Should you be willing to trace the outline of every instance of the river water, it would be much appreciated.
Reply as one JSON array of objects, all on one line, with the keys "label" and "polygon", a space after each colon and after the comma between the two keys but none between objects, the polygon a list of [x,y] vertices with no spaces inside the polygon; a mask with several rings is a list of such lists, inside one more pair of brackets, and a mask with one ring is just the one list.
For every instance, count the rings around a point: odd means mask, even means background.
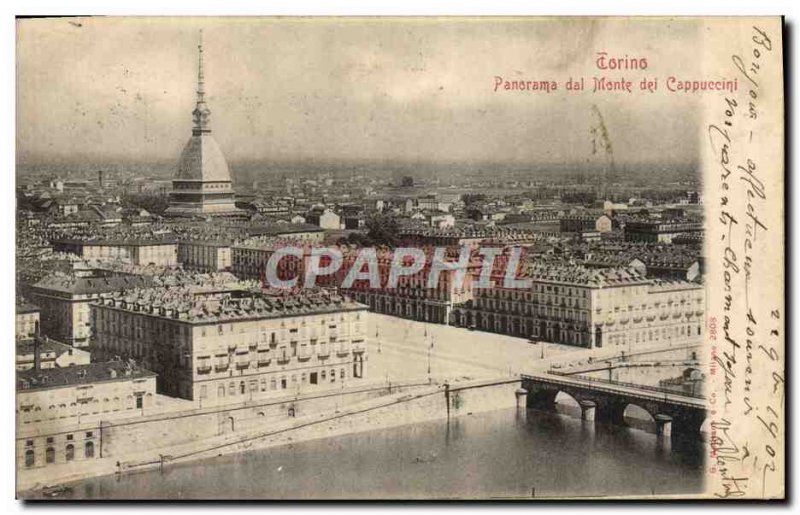
[{"label": "river water", "polygon": [[435,422],[365,432],[169,466],[163,471],[154,470],[127,475],[94,478],[75,484],[65,498],[96,499],[286,499],[477,498],[522,498],[572,495],[583,496],[685,494],[703,490],[703,443],[693,441],[679,449],[664,444],[653,434],[644,430],[587,423],[572,415],[566,407],[559,413],[505,409]]}]

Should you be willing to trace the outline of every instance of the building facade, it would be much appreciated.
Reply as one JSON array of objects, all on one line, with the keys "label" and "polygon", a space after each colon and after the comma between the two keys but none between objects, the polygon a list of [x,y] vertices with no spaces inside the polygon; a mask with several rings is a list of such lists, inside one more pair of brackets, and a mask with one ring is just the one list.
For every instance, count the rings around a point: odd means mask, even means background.
[{"label": "building facade", "polygon": [[89,345],[91,333],[90,316],[90,303],[105,295],[117,291],[146,286],[152,282],[152,278],[128,274],[119,274],[88,270],[74,272],[69,274],[57,273],[47,276],[30,287],[31,298],[40,306],[40,331],[46,335],[75,347],[85,347]]},{"label": "building facade", "polygon": [[619,345],[631,346],[664,340],[677,341],[699,339],[703,333],[704,293],[702,285],[683,281],[666,281],[649,279],[632,268],[602,269],[590,269],[575,265],[543,265],[532,267],[526,275],[533,281],[530,289],[511,289],[500,287],[474,290],[474,300],[454,309],[453,322],[457,325],[549,342],[566,344],[589,348]]},{"label": "building facade", "polygon": [[15,327],[15,332],[16,338],[31,338],[39,332],[40,316],[40,308],[28,302],[22,302],[18,301],[16,304]]},{"label": "building facade", "polygon": [[366,307],[342,296],[321,292],[277,297],[250,291],[191,291],[175,288],[168,290],[159,288],[139,290],[103,299],[91,308],[97,348],[110,354],[134,358],[159,375],[158,392],[167,395],[197,401],[203,406],[239,403],[253,399],[334,388],[359,383],[366,375]]},{"label": "building facade", "polygon": [[[368,306],[373,312],[432,323],[449,324],[454,306],[467,302],[473,298],[473,280],[480,272],[480,261],[473,259],[463,267],[441,270],[437,281],[434,287],[430,287],[429,282],[433,260],[433,248],[426,248],[426,264],[417,273],[397,277],[397,286],[391,289],[388,284],[394,254],[387,250],[377,252],[378,272],[381,286],[373,289],[367,280],[358,280],[353,282],[352,286],[341,290],[358,301]],[[342,268],[329,279],[331,286],[341,287],[356,258],[357,250],[344,255]],[[458,250],[454,249],[446,259],[455,263],[458,258]],[[459,274],[463,274],[463,279],[459,282]]]},{"label": "building facade", "polygon": [[636,242],[661,243],[673,243],[674,238],[683,237],[694,234],[703,234],[703,226],[702,222],[679,220],[664,221],[658,220],[651,221],[631,221],[626,223],[624,229],[624,235],[625,241]]},{"label": "building facade", "polygon": [[178,261],[185,269],[206,272],[226,271],[231,269],[232,263],[231,243],[218,241],[182,241],[178,244],[177,253],[177,257]]},{"label": "building facade", "polygon": [[122,261],[141,266],[153,265],[164,267],[174,267],[178,264],[177,253],[177,243],[169,239],[140,239],[132,238],[128,240],[101,239],[89,240],[71,239],[53,240],[53,247],[56,252],[66,252],[75,254],[85,259],[94,259],[104,261]]},{"label": "building facade", "polygon": [[577,233],[592,232],[605,233],[611,231],[613,227],[612,219],[607,215],[603,214],[598,216],[586,215],[571,215],[561,218],[560,223],[560,231],[563,233]]},{"label": "building facade", "polygon": [[[16,411],[18,427],[18,437],[16,443],[18,469],[40,467],[98,458],[102,456],[102,435],[95,431],[84,431],[79,429],[82,421],[102,419],[108,421],[142,412],[154,403],[156,381],[155,374],[129,362],[115,361],[72,366],[64,368],[31,369],[17,373],[16,388]],[[62,430],[53,431],[54,424]]]}]

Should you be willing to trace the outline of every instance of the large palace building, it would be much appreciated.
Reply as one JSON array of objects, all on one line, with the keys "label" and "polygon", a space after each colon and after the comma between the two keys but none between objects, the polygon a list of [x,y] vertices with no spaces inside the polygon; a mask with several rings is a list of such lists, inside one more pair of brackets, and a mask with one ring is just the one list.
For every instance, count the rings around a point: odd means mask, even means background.
[{"label": "large palace building", "polygon": [[211,134],[210,121],[210,112],[205,100],[202,40],[199,49],[198,81],[196,106],[193,112],[193,126],[192,135],[182,152],[173,184],[173,190],[170,195],[170,203],[166,212],[167,216],[224,216],[240,214],[240,210],[235,207],[234,194],[229,168],[224,155],[216,141]]},{"label": "large palace building", "polygon": [[680,342],[698,340],[703,336],[704,292],[702,285],[694,282],[654,279],[648,278],[632,268],[591,269],[576,265],[534,265],[525,274],[532,282],[530,289],[513,289],[501,287],[474,290],[474,298],[453,310],[453,324],[461,326],[549,342],[567,344],[589,348],[623,345],[631,347],[658,341]]},{"label": "large palace building", "polygon": [[134,359],[148,369],[158,374],[157,387],[159,393],[191,400],[199,400],[203,406],[237,403],[276,395],[297,394],[358,384],[365,377],[366,353],[366,306],[353,302],[349,298],[325,292],[307,292],[301,295],[276,296],[228,287],[158,288],[129,290],[92,305],[92,318],[97,349],[113,355]]}]

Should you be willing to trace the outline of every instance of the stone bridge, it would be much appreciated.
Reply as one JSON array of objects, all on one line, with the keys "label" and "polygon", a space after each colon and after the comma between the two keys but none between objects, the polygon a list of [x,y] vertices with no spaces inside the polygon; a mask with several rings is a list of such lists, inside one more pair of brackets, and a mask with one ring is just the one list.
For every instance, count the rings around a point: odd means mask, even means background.
[{"label": "stone bridge", "polygon": [[562,392],[574,398],[580,406],[584,420],[623,425],[625,409],[630,405],[635,405],[647,411],[654,419],[658,435],[696,438],[706,417],[706,402],[703,396],[680,393],[660,388],[582,377],[571,376],[550,372],[543,372],[535,374],[522,376],[522,388],[518,394],[527,396],[526,407],[538,409],[553,409],[557,394]]}]

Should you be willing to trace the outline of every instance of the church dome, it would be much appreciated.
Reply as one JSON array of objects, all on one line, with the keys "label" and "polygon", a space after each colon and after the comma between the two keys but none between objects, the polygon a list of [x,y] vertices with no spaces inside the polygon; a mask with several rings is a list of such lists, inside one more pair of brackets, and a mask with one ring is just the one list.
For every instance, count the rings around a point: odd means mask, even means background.
[{"label": "church dome", "polygon": [[210,133],[194,134],[186,144],[180,158],[175,180],[200,181],[231,181],[229,168],[223,153],[216,141]]}]

